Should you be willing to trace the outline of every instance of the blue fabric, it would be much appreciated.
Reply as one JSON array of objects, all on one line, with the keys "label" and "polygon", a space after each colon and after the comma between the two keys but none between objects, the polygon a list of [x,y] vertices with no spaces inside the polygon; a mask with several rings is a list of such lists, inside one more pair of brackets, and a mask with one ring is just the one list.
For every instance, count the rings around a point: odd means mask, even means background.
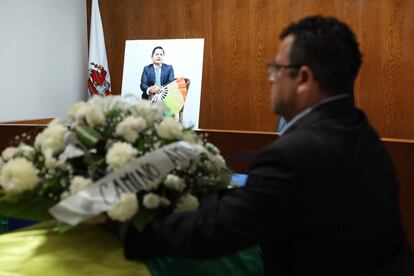
[{"label": "blue fabric", "polygon": [[10,218],[8,220],[8,231],[11,231],[22,228],[27,227],[34,224],[39,223],[35,221],[29,221],[16,219]]},{"label": "blue fabric", "polygon": [[155,73],[156,77],[155,84],[159,86],[161,86],[161,78],[160,69],[159,67],[155,67]]},{"label": "blue fabric", "polygon": [[281,116],[278,123],[276,128],[276,132],[281,132],[286,125],[287,124],[286,119],[282,116]]}]

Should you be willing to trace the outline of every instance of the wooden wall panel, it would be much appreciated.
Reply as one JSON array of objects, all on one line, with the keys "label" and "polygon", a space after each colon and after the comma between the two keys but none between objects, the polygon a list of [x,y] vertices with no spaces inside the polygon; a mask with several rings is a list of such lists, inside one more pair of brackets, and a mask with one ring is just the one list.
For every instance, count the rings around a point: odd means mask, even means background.
[{"label": "wooden wall panel", "polygon": [[364,61],[363,70],[361,71],[357,102],[364,108],[375,127],[380,131],[381,137],[414,138],[414,111],[413,104],[414,98],[411,91],[414,84],[413,72],[414,68],[414,1],[394,1],[366,1],[361,8],[361,32],[360,37],[361,45],[364,55]]},{"label": "wooden wall panel", "polygon": [[364,61],[356,86],[356,103],[367,112],[369,118],[382,137],[399,138],[414,138],[414,110],[411,106],[414,99],[410,89],[414,86],[414,57],[414,0],[297,0],[293,1],[287,0],[150,0],[101,0],[100,5],[114,93],[120,93],[121,87],[125,39],[197,38],[204,37],[205,41],[200,128],[264,131],[274,131],[277,118],[269,110],[269,88],[264,63],[273,57],[279,44],[278,34],[288,23],[308,15],[318,14],[335,16],[347,22],[354,30],[359,40],[364,57]]}]

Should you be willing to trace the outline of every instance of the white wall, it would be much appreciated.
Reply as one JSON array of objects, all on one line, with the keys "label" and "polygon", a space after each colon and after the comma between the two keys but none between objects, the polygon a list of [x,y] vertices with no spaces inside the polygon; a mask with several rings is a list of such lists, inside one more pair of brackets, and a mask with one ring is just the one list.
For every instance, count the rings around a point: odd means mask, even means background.
[{"label": "white wall", "polygon": [[87,77],[87,27],[86,0],[0,0],[0,121],[34,119],[54,117],[65,118],[69,106],[87,95],[86,81]]}]

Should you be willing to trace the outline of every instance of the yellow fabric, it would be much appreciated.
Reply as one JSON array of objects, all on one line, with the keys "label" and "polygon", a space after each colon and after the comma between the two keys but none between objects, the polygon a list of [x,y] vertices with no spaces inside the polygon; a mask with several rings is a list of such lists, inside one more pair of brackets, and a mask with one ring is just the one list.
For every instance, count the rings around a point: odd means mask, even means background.
[{"label": "yellow fabric", "polygon": [[183,107],[185,102],[185,98],[187,94],[186,86],[185,84],[185,80],[182,78],[178,78],[178,79],[171,83],[168,87],[168,93],[164,101],[166,105],[172,114],[175,114],[179,112]]},{"label": "yellow fabric", "polygon": [[142,262],[136,262],[126,261],[123,256],[121,242],[109,232],[95,225],[83,225],[62,234],[52,231],[53,224],[49,223],[44,223],[39,225],[20,231],[0,235],[0,276],[15,276],[19,275],[42,276],[54,275],[61,276],[65,276],[84,275],[89,276],[98,275],[102,276],[107,275],[128,275],[149,276],[151,275],[146,265]]}]

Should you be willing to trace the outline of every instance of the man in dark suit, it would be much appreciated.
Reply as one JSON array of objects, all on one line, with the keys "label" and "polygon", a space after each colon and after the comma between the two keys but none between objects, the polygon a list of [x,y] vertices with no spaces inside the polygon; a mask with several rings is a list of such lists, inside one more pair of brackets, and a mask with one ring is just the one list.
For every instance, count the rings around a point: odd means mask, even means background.
[{"label": "man in dark suit", "polygon": [[154,220],[140,233],[130,226],[124,234],[125,255],[129,259],[158,256],[181,256],[195,258],[208,258],[221,256],[257,244],[261,245],[266,275],[312,275],[381,276],[414,275],[412,253],[403,230],[400,215],[398,195],[398,185],[392,163],[382,143],[362,111],[355,108],[352,99],[353,85],[361,64],[361,55],[354,35],[347,25],[334,18],[317,16],[306,18],[287,27],[281,34],[281,43],[276,57],[268,65],[272,107],[274,112],[286,118],[287,123],[278,139],[260,152],[252,165],[247,184],[242,188],[206,197],[198,211],[171,215]]},{"label": "man in dark suit", "polygon": [[142,91],[142,99],[149,99],[150,94],[155,94],[163,92],[163,86],[171,82],[175,79],[174,75],[174,71],[172,65],[165,64],[163,63],[165,54],[164,49],[160,46],[158,46],[153,49],[151,57],[154,63],[146,66],[145,65],[141,78],[141,82],[140,87]]}]

